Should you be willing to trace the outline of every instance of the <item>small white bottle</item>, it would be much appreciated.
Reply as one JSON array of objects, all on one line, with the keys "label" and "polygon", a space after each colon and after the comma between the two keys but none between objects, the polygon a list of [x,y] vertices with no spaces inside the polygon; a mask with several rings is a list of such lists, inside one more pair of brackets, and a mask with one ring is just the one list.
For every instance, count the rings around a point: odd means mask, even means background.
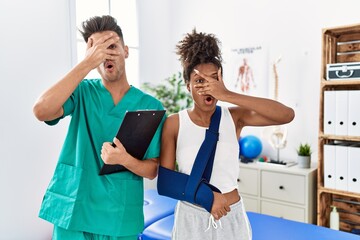
[{"label": "small white bottle", "polygon": [[330,206],[333,208],[330,214],[330,228],[335,230],[339,230],[339,214],[337,210],[336,206]]}]

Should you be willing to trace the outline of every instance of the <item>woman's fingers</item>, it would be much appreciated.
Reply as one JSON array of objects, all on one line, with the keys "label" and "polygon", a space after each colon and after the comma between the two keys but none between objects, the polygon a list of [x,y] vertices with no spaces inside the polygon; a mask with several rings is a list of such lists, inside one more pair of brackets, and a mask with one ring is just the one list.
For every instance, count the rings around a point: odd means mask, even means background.
[{"label": "woman's fingers", "polygon": [[223,82],[222,74],[222,70],[220,67],[218,70],[218,80],[221,82]]}]

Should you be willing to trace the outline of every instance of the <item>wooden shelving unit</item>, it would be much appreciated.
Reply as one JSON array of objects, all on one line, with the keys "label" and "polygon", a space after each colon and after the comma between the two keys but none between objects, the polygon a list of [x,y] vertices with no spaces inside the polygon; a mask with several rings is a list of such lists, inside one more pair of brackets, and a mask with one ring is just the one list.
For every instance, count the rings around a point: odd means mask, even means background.
[{"label": "wooden shelving unit", "polygon": [[[340,27],[323,29],[322,38],[322,60],[320,96],[319,132],[318,149],[319,156],[318,163],[317,216],[317,224],[321,226],[329,227],[329,219],[331,208],[330,206],[337,206],[340,216],[340,230],[349,232],[353,229],[360,229],[360,193],[349,192],[326,188],[324,186],[324,145],[332,141],[346,141],[360,143],[360,136],[346,136],[330,135],[324,134],[324,91],[351,90],[360,90],[360,79],[348,80],[336,80],[326,81],[326,64],[335,63],[360,62],[360,24]],[[349,53],[347,54],[338,54],[340,53]],[[345,44],[337,44],[340,42]]]}]

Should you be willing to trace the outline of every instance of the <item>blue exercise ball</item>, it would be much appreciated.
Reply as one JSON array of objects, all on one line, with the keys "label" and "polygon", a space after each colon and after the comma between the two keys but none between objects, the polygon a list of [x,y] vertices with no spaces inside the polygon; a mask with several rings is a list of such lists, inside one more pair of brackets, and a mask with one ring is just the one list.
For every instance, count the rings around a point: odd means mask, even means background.
[{"label": "blue exercise ball", "polygon": [[253,135],[247,135],[249,136],[242,137],[240,138],[239,143],[240,151],[240,155],[246,158],[252,159],[257,157],[261,154],[262,148],[262,144],[261,140],[257,137]]}]

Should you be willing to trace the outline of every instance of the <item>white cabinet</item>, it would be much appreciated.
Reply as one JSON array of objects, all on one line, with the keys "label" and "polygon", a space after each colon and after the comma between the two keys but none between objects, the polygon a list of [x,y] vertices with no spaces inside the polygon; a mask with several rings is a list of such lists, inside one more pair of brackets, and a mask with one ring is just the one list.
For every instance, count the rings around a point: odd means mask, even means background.
[{"label": "white cabinet", "polygon": [[247,211],[252,211],[302,222],[311,223],[316,223],[316,184],[317,168],[314,166],[308,169],[297,168],[297,166],[287,167],[264,163],[247,163],[249,164],[240,163],[240,171],[238,181],[240,195],[243,199]]}]

